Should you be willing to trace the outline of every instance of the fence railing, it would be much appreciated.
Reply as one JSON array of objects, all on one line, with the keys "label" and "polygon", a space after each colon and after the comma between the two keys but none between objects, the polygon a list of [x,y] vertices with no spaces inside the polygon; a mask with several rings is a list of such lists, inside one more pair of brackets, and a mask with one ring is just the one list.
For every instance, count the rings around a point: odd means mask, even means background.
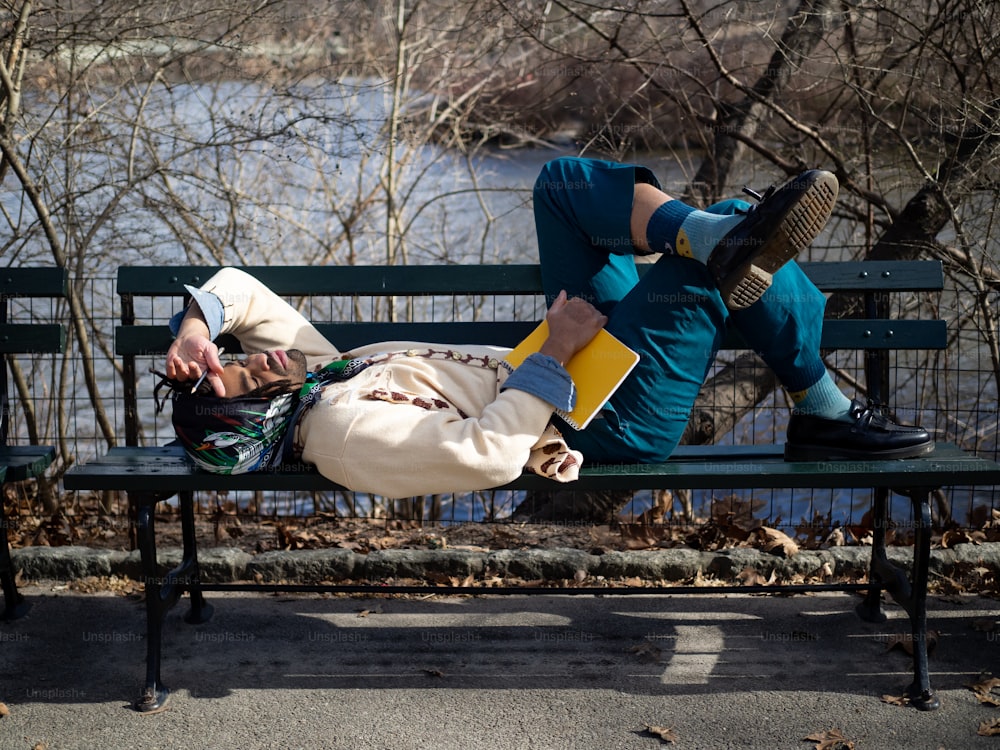
[{"label": "fence railing", "polygon": [[[119,317],[113,275],[74,281],[86,308],[87,352],[92,360],[98,384],[96,398],[89,392],[83,373],[83,348],[71,325],[66,355],[13,355],[7,365],[17,369],[25,392],[12,394],[11,443],[29,443],[33,436],[40,442],[58,445],[59,457],[50,474],[57,500],[45,507],[31,487],[21,487],[5,500],[16,515],[71,513],[82,504],[94,503],[111,519],[127,512],[121,497],[81,498],[58,494],[58,479],[70,464],[91,459],[124,440],[122,382],[114,354],[114,329]],[[996,460],[1000,434],[996,370],[975,315],[957,313],[950,324],[951,348],[928,359],[898,352],[892,364],[897,389],[892,404],[899,419],[932,428],[938,440],[948,440]],[[487,492],[390,502],[356,493],[333,492],[298,496],[200,497],[199,506],[207,513],[217,513],[224,504],[229,511],[254,518],[322,514],[345,518],[390,518],[448,523],[505,520],[523,497],[517,492]],[[861,523],[871,501],[866,492],[828,491],[806,494],[783,491],[747,493],[735,487],[731,495],[770,523],[793,528],[815,523],[849,526]],[[455,297],[399,299],[396,315],[425,319],[504,319],[515,309],[522,320],[544,316],[541,300],[531,298],[490,300]],[[939,517],[965,528],[979,529],[1000,513],[1000,504],[994,488],[959,487],[939,499]],[[741,420],[724,442],[781,442],[789,409],[783,393],[776,393]],[[158,445],[173,439],[168,413],[158,414],[152,392],[158,377],[148,369],[161,369],[163,364],[150,358],[139,368],[145,442]],[[48,301],[24,300],[15,304],[11,321],[68,321],[67,307]],[[958,309],[960,289],[933,297],[916,297],[900,302],[908,308],[898,313],[913,317],[921,312],[949,318],[942,310]],[[829,361],[838,379],[850,393],[854,382],[861,382],[862,358],[847,352]],[[341,298],[328,302],[339,315],[367,318],[387,314],[363,298]],[[633,522],[660,499],[647,492],[623,503],[622,519]],[[138,313],[153,322],[166,320],[175,312],[172,300],[161,300]],[[696,516],[708,519],[714,502],[729,498],[698,492],[690,500]],[[95,400],[105,411],[114,433],[102,432],[95,417]],[[993,294],[988,307],[998,314],[1000,294]],[[908,513],[908,502],[899,511]]]}]

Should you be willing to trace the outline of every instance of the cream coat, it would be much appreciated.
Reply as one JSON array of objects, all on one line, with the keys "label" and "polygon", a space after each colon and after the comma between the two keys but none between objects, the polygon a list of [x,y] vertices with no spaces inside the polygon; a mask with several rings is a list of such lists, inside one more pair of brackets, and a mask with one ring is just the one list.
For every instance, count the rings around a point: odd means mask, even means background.
[{"label": "cream coat", "polygon": [[348,381],[325,386],[320,401],[309,410],[299,425],[296,443],[304,461],[315,464],[324,477],[351,489],[392,498],[487,489],[512,481],[526,469],[566,482],[577,477],[583,456],[568,449],[550,422],[554,408],[543,400],[517,389],[499,390],[509,371],[500,362],[508,349],[476,345],[435,345],[405,341],[383,342],[343,353],[324,338],[302,315],[256,279],[236,269],[222,269],[201,288],[218,296],[224,307],[223,333],[234,334],[248,353],[278,349],[300,349],[312,370],[344,355],[375,358],[376,363]]}]

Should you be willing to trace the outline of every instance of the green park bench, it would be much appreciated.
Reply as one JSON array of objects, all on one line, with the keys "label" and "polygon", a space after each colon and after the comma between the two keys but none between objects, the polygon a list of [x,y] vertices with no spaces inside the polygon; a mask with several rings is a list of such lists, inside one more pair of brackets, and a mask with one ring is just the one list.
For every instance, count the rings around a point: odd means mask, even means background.
[{"label": "green park bench", "polygon": [[[53,461],[55,454],[54,446],[8,445],[10,417],[11,412],[6,359],[12,355],[59,353],[65,348],[65,331],[60,323],[10,322],[9,304],[16,298],[64,298],[67,293],[68,276],[65,270],[57,267],[29,268],[0,269],[0,293],[4,297],[0,306],[0,352],[6,358],[0,370],[0,468],[5,470],[0,477],[0,482],[7,483],[23,481],[40,477]],[[8,536],[9,521],[0,498],[0,528],[3,532],[0,548],[0,581],[4,596],[4,607],[0,619],[9,620],[21,617],[29,610],[29,604],[17,590],[15,580],[15,571],[11,558]]]},{"label": "green park bench", "polygon": [[[122,321],[116,332],[116,349],[123,367],[127,443],[88,463],[75,466],[64,477],[66,490],[125,491],[134,517],[145,582],[147,642],[146,683],[135,708],[146,711],[160,709],[169,694],[160,677],[163,616],[186,591],[190,596],[189,622],[204,622],[212,611],[202,592],[233,589],[412,592],[484,594],[486,590],[474,587],[328,585],[209,583],[200,580],[194,526],[194,493],[246,491],[316,492],[342,490],[306,465],[233,477],[197,471],[175,445],[142,446],[138,388],[139,362],[151,358],[159,366],[172,338],[164,321],[149,323],[137,315],[137,301],[147,305],[152,298],[175,298],[174,310],[186,302],[184,284],[202,285],[217,268],[185,267],[120,267],[117,277]],[[913,681],[906,691],[911,703],[922,709],[935,709],[939,702],[928,681],[926,603],[931,537],[931,494],[942,487],[994,485],[1000,481],[1000,465],[940,442],[930,454],[916,459],[839,462],[785,462],[782,444],[735,446],[681,446],[669,460],[658,464],[585,466],[578,481],[567,486],[527,473],[503,489],[534,490],[677,490],[858,488],[873,490],[873,543],[869,582],[780,586],[779,592],[829,589],[866,592],[857,609],[866,620],[881,621],[881,591],[886,591],[909,614],[913,643]],[[828,319],[824,327],[823,349],[865,351],[868,395],[888,401],[888,354],[894,350],[945,348],[947,339],[946,321],[888,319],[888,300],[898,292],[935,292],[943,289],[943,270],[938,261],[801,263],[806,272],[823,292],[857,292],[868,316],[860,319]],[[415,300],[535,297],[541,294],[540,271],[535,265],[439,266],[388,267],[245,267],[276,292],[291,299],[399,297]],[[478,342],[512,347],[531,331],[537,320],[438,322],[341,322],[309,312],[308,316],[341,351],[378,340],[405,340],[441,343]],[[911,499],[915,542],[910,572],[888,561],[886,546],[890,491]],[[157,563],[154,507],[178,494],[183,532],[183,559],[175,569],[164,572]],[[776,591],[774,587],[734,586],[705,588],[674,586],[658,588],[522,588],[517,593],[614,595]],[[235,340],[220,340],[230,353],[240,351]],[[740,349],[740,341],[728,340],[726,348]]]}]

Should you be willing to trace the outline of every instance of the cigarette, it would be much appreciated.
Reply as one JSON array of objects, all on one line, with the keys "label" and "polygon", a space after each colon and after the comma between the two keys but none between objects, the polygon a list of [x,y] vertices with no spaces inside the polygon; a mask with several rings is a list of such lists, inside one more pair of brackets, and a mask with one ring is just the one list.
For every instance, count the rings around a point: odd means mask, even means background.
[{"label": "cigarette", "polygon": [[[191,389],[190,393],[195,394],[200,385],[204,382],[209,372],[207,368],[204,373],[200,376]],[[221,356],[225,351],[225,347],[220,347],[218,350],[218,355]]]}]

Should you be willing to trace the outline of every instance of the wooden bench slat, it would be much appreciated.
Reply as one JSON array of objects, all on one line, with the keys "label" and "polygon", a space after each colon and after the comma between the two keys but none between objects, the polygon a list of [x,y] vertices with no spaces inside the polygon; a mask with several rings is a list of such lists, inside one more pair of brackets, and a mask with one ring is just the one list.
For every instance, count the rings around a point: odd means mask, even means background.
[{"label": "wooden bench slat", "polygon": [[[525,338],[538,323],[534,321],[497,322],[397,322],[316,323],[316,329],[343,352],[376,342],[396,340],[458,345],[472,343],[512,347]],[[823,349],[944,349],[947,345],[947,326],[943,320],[826,320],[821,343]],[[174,339],[167,326],[117,326],[115,337],[115,350],[118,355],[152,355],[165,353]],[[217,343],[233,355],[243,350],[232,336],[222,336]],[[746,349],[746,345],[735,332],[730,332],[723,344],[724,349]]]},{"label": "wooden bench slat", "polygon": [[4,298],[15,297],[65,297],[68,292],[68,273],[65,268],[55,267],[9,268],[0,269],[0,293]]},{"label": "wooden bench slat", "polygon": [[[951,443],[938,443],[933,453],[921,458],[855,461],[785,462],[782,445],[764,445],[723,448],[716,446],[680,446],[666,462],[650,464],[585,464],[578,483],[560,484],[538,476],[526,474],[501,489],[643,490],[648,489],[715,489],[727,486],[725,477],[732,477],[732,487],[751,489],[813,488],[941,487],[946,481],[962,485],[993,484],[998,480],[996,463],[962,451]],[[194,469],[179,446],[115,447],[97,461],[72,467],[63,479],[67,490],[107,489],[133,492],[255,490],[310,491],[345,489],[303,465],[292,466],[284,471],[253,473],[233,476],[213,474]]]},{"label": "wooden bench slat", "polygon": [[[345,351],[375,342],[392,340],[458,344],[467,343],[480,343],[501,346],[513,346],[527,336],[537,325],[537,321],[493,322],[399,323],[377,322],[343,323],[316,323],[316,329],[341,350]],[[167,326],[118,326],[115,335],[115,349],[119,355],[143,355],[164,353],[174,339]],[[230,353],[242,352],[239,343],[232,336],[223,336],[216,342]]]},{"label": "wooden bench slat", "polygon": [[[245,266],[241,268],[262,281],[278,294],[290,296],[343,295],[384,295],[485,294],[494,295],[539,294],[542,288],[540,268],[534,264],[495,264],[479,266]],[[940,261],[853,261],[840,263],[803,262],[799,265],[820,289],[826,291],[864,290],[921,291],[941,290],[943,283],[943,269]],[[184,285],[200,286],[220,269],[194,266],[156,267],[123,266],[118,270],[117,293],[147,296],[177,296],[185,294]],[[646,273],[652,264],[637,264],[640,274]]]},{"label": "wooden bench slat", "polygon": [[944,280],[943,263],[935,260],[920,261],[851,261],[832,263],[813,262],[800,264],[814,284],[823,291],[890,291],[894,292],[911,291],[939,291],[943,288]]},{"label": "wooden bench slat", "polygon": [[[363,296],[455,294],[540,294],[541,282],[539,266],[531,264],[475,266],[330,266],[317,268],[294,266],[244,266],[279,294],[293,296]],[[458,344],[481,343],[513,347],[528,334],[536,321],[503,322],[346,322],[316,323],[318,330],[344,352],[376,341],[405,340]],[[802,262],[803,269],[823,291],[873,291],[940,290],[943,284],[943,265],[938,261],[859,261],[838,263]],[[943,349],[947,344],[947,333],[944,321],[876,321],[830,320],[824,325],[823,349]],[[200,285],[219,269],[191,266],[157,268],[124,266],[118,272],[118,294],[151,296],[185,296],[184,283]],[[164,353],[173,339],[166,326],[137,324],[117,327],[114,346],[119,355]],[[724,342],[724,349],[746,348],[738,336],[732,335]],[[232,353],[241,351],[234,339],[219,340]],[[640,273],[648,272],[649,264],[639,264]]]},{"label": "wooden bench slat", "polygon": [[60,353],[65,352],[66,334],[62,324],[0,324],[0,353]]},{"label": "wooden bench slat", "polygon": [[0,446],[0,465],[7,466],[6,479],[1,481],[13,482],[40,477],[52,463],[55,457],[55,448],[51,446]]},{"label": "wooden bench slat", "polygon": [[[481,293],[496,294],[534,294],[541,290],[541,275],[538,266],[521,264],[499,265],[481,266],[339,266],[312,267],[304,266],[240,266],[243,270],[262,281],[277,294],[291,296],[344,295],[417,295]],[[151,296],[185,295],[184,284],[200,286],[221,268],[180,266],[167,268],[123,267],[118,270],[117,293]]]}]

